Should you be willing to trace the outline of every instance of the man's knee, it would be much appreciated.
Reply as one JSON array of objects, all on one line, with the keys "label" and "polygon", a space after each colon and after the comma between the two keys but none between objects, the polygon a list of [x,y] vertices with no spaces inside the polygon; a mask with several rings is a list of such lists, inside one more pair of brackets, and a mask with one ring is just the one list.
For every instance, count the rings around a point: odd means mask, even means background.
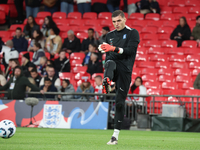
[{"label": "man's knee", "polygon": [[125,106],[125,102],[116,102],[116,106],[115,104],[116,108],[116,110],[123,110]]},{"label": "man's knee", "polygon": [[106,60],[105,67],[106,68],[111,68],[115,70],[116,68],[116,63],[112,60],[108,60],[107,62]]}]

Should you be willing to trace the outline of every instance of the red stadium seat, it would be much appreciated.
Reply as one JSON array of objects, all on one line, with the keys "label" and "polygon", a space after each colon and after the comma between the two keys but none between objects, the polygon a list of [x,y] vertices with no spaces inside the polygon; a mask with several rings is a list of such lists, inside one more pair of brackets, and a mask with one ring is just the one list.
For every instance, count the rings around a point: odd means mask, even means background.
[{"label": "red stadium seat", "polygon": [[83,19],[93,19],[91,20],[97,19],[97,13],[93,12],[87,12],[83,14]]},{"label": "red stadium seat", "polygon": [[6,22],[6,16],[5,12],[1,11],[0,12],[0,24],[5,24]]},{"label": "red stadium seat", "polygon": [[133,68],[132,73],[132,74],[136,76],[140,76],[141,70],[141,68]]},{"label": "red stadium seat", "polygon": [[196,48],[197,46],[197,42],[195,41],[186,40],[182,42],[182,47],[189,48]]},{"label": "red stadium seat", "polygon": [[142,70],[141,68],[141,73],[139,74],[144,75],[157,75],[158,71],[158,69],[147,68],[143,68]]},{"label": "red stadium seat", "polygon": [[94,73],[92,76],[92,80],[94,80],[96,76],[100,75],[102,78],[103,80],[104,76],[104,73]]},{"label": "red stadium seat", "polygon": [[185,62],[185,56],[183,55],[172,55],[169,57],[169,61],[174,62]]},{"label": "red stadium seat", "polygon": [[186,51],[182,48],[178,48],[174,47],[176,48],[170,48],[165,50],[165,53],[169,55],[184,55],[184,51]]},{"label": "red stadium seat", "polygon": [[185,95],[185,91],[184,91],[180,89],[177,89],[173,90],[163,90],[162,93],[164,95]]},{"label": "red stadium seat", "polygon": [[51,13],[49,12],[38,12],[36,18],[40,18],[43,19],[47,16],[51,16]]},{"label": "red stadium seat", "polygon": [[161,82],[174,82],[174,77],[173,76],[165,75],[161,75],[158,77],[158,81]]},{"label": "red stadium seat", "polygon": [[175,18],[176,21],[177,19],[177,21],[182,17],[184,16],[188,22],[190,19],[191,21],[192,15],[190,14],[182,13],[184,14],[174,14]]},{"label": "red stadium seat", "polygon": [[74,79],[77,80],[81,80],[83,76],[87,76],[90,80],[91,79],[91,75],[88,73],[77,73],[74,75]]},{"label": "red stadium seat", "polygon": [[11,31],[15,31],[19,26],[22,30],[23,32],[24,26],[23,24],[14,24],[12,25],[11,25],[9,30]]},{"label": "red stadium seat", "polygon": [[147,49],[143,47],[138,47],[137,52],[137,54],[142,54],[140,55],[146,54]]},{"label": "red stadium seat", "polygon": [[146,40],[158,40],[158,35],[156,34],[143,34],[143,36],[141,37],[143,41]]},{"label": "red stadium seat", "polygon": [[178,14],[183,13],[188,13],[188,8],[186,7],[174,7],[173,10],[173,14],[180,13]]},{"label": "red stadium seat", "polygon": [[168,57],[167,55],[153,55],[149,57],[149,60],[152,61],[161,62],[159,61],[163,62],[167,61]]},{"label": "red stadium seat", "polygon": [[10,15],[9,14],[10,8],[9,10],[9,5],[5,4],[0,4],[0,11],[5,12],[6,16]]},{"label": "red stadium seat", "polygon": [[158,40],[161,41],[169,41],[170,39],[170,34],[159,34],[158,36]]},{"label": "red stadium seat", "polygon": [[172,69],[162,69],[162,68],[158,70],[158,74],[159,76],[162,75],[169,76],[173,76],[174,74],[174,70]]},{"label": "red stadium seat", "polygon": [[189,69],[200,69],[200,62],[192,62],[190,63],[189,64]]},{"label": "red stadium seat", "polygon": [[131,15],[130,13],[129,19],[138,20],[144,20],[144,14],[138,13],[132,13]]},{"label": "red stadium seat", "polygon": [[199,8],[200,10],[200,7],[190,7],[188,11],[189,14],[199,14],[200,12]]},{"label": "red stadium seat", "polygon": [[200,69],[195,69],[191,71],[191,76],[196,76],[200,73]]},{"label": "red stadium seat", "polygon": [[84,25],[87,26],[99,26],[101,20],[95,19],[94,20],[88,19],[84,19]]},{"label": "red stadium seat", "polygon": [[88,33],[80,32],[76,34],[77,38],[79,38],[81,41],[82,43],[83,39],[87,39],[88,37]]},{"label": "red stadium seat", "polygon": [[155,27],[143,27],[142,31],[141,32],[141,33],[154,34],[157,32],[157,28]]},{"label": "red stadium seat", "polygon": [[136,62],[136,66],[140,68],[155,68],[155,62],[146,62],[142,61],[144,62]]},{"label": "red stadium seat", "polygon": [[85,54],[83,53],[75,52],[70,55],[70,60],[75,59],[79,59],[83,61],[84,57],[85,59]]},{"label": "red stadium seat", "polygon": [[174,71],[174,75],[179,76],[177,75],[186,76],[190,76],[190,70],[188,69],[177,69]]},{"label": "red stadium seat", "polygon": [[160,89],[160,83],[158,82],[152,82],[146,81],[148,82],[145,82],[144,86],[149,89],[153,89],[152,90],[156,89]]},{"label": "red stadium seat", "polygon": [[145,55],[136,54],[136,56],[135,60],[138,61],[148,61],[148,57],[149,56]]},{"label": "red stadium seat", "polygon": [[[44,22],[44,18],[35,18],[36,23],[41,26],[41,24],[42,26]],[[60,19],[59,18],[59,20],[60,20]]]},{"label": "red stadium seat", "polygon": [[162,41],[161,47],[172,48],[178,47],[177,46],[177,41],[173,40],[168,40],[170,41]]},{"label": "red stadium seat", "polygon": [[174,62],[171,64],[171,68],[174,69],[181,69],[188,68],[188,64],[184,62]]},{"label": "red stadium seat", "polygon": [[107,12],[100,12],[98,15],[98,19],[109,19],[110,21],[112,14],[113,13]]},{"label": "red stadium seat", "polygon": [[54,12],[52,16],[53,19],[66,19],[67,17],[66,13],[64,12]]},{"label": "red stadium seat", "polygon": [[77,67],[73,67],[72,70],[73,73],[86,73],[87,69],[87,66],[79,66]]},{"label": "red stadium seat", "polygon": [[179,82],[185,83],[189,83],[192,82],[192,78],[189,76],[177,76],[176,79],[177,84]]},{"label": "red stadium seat", "polygon": [[82,14],[79,12],[70,12],[67,17],[67,18],[72,19],[81,19],[82,18]]},{"label": "red stadium seat", "polygon": [[[149,88],[147,91],[147,95],[161,95],[161,91],[162,90],[158,89]],[[148,83],[147,85],[150,83],[147,82],[144,84]],[[159,84],[159,83],[158,82],[158,84]]]},{"label": "red stadium seat", "polygon": [[100,21],[100,25],[103,26],[107,26],[112,27],[113,25],[112,21],[110,20],[104,19]]},{"label": "red stadium seat", "polygon": [[181,0],[169,0],[168,5],[168,6],[173,7],[178,7],[176,6],[180,7],[184,7],[185,5],[185,1]]},{"label": "red stadium seat", "polygon": [[157,81],[157,76],[151,75],[143,75],[142,78],[143,82],[153,82]]},{"label": "red stadium seat", "polygon": [[161,42],[159,41],[147,41],[144,43],[144,47],[161,47]]},{"label": "red stadium seat", "polygon": [[13,37],[11,35],[11,32],[7,31],[0,31],[0,34],[1,38],[5,38],[5,37],[9,38]]},{"label": "red stadium seat", "polygon": [[187,55],[200,55],[200,51],[199,48],[191,48],[193,49],[189,48],[184,48],[184,54]]},{"label": "red stadium seat", "polygon": [[162,14],[160,18],[162,20],[175,20],[175,18],[174,14]]},{"label": "red stadium seat", "polygon": [[189,7],[188,6],[190,7],[195,6],[197,6],[198,5],[199,7],[199,1],[197,0],[185,0],[185,6]]},{"label": "red stadium seat", "polygon": [[162,55],[166,52],[162,51],[164,50],[159,47],[150,47],[147,51],[148,54],[153,54]]},{"label": "red stadium seat", "polygon": [[69,21],[69,26],[82,26],[84,24],[84,20],[80,19],[73,19]]},{"label": "red stadium seat", "polygon": [[148,13],[147,15],[146,13],[145,20],[152,20],[156,21],[160,20],[160,15],[156,13]]},{"label": "red stadium seat", "polygon": [[76,33],[81,32],[88,33],[88,31],[89,27],[87,26],[81,26],[77,27],[77,29],[75,31]]},{"label": "red stadium seat", "polygon": [[163,21],[158,21],[150,20],[147,22],[147,26],[150,27],[161,27],[163,25]]},{"label": "red stadium seat", "polygon": [[196,94],[196,96],[199,95],[200,95],[199,89],[195,89],[193,90],[187,90],[185,91],[185,95],[191,95],[195,96]]},{"label": "red stadium seat", "polygon": [[64,79],[73,80],[73,73],[69,72],[61,72],[63,73],[59,73],[59,78],[63,80]]},{"label": "red stadium seat", "polygon": [[170,68],[170,63],[168,62],[156,62],[155,64],[155,68],[159,68],[166,69]]},{"label": "red stadium seat", "polygon": [[[162,14],[168,14],[172,13],[172,7],[162,7],[161,11],[159,12]],[[160,2],[159,3],[160,5]]]},{"label": "red stadium seat", "polygon": [[69,26],[59,25],[57,27],[59,28],[61,32],[66,32],[72,29],[71,27],[73,26]]},{"label": "red stadium seat", "polygon": [[171,34],[174,29],[171,27],[160,27],[159,29],[158,27],[157,33],[162,34]]},{"label": "red stadium seat", "polygon": [[178,83],[178,88],[180,89],[187,90],[192,89],[190,90],[194,89],[193,84],[192,82],[188,83]]},{"label": "red stadium seat", "polygon": [[9,4],[10,16],[11,18],[15,18],[19,15],[18,14],[15,4]]},{"label": "red stadium seat", "polygon": [[[139,26],[143,28],[146,26],[148,21],[146,20],[130,20],[131,22],[131,26],[135,26],[133,27],[138,26]],[[155,33],[156,33],[156,32],[155,31]]]},{"label": "red stadium seat", "polygon": [[199,60],[200,56],[198,55],[189,55],[186,57],[186,61],[189,62],[200,62],[200,58]]},{"label": "red stadium seat", "polygon": [[45,52],[45,55],[49,61],[51,58],[51,56],[49,52]]},{"label": "red stadium seat", "polygon": [[177,85],[172,82],[163,82],[161,86],[162,89],[169,89],[173,90],[177,89]]},{"label": "red stadium seat", "polygon": [[70,60],[70,66],[74,67],[81,66],[82,66],[83,61],[78,59],[72,59],[74,60]]},{"label": "red stadium seat", "polygon": [[[178,21],[163,21],[163,27],[172,27],[173,29],[176,28],[179,23]],[[171,34],[171,33],[170,32],[170,34]]]},{"label": "red stadium seat", "polygon": [[[55,59],[59,58],[59,54],[57,52],[54,56],[54,60]],[[69,58],[69,53],[67,53],[65,54],[66,58],[70,59]]]}]

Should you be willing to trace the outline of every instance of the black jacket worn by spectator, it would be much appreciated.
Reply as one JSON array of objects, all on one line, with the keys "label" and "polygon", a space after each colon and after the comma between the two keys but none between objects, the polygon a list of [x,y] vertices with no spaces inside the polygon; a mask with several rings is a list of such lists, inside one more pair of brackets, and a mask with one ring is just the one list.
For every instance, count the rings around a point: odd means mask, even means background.
[{"label": "black jacket worn by spectator", "polygon": [[72,51],[73,52],[79,52],[81,50],[81,46],[80,39],[79,39],[75,36],[74,40],[72,41],[71,41],[67,38],[66,37],[62,46],[62,48],[66,48]]},{"label": "black jacket worn by spectator", "polygon": [[60,2],[66,2],[72,4],[73,4],[74,1],[72,0],[60,0]]},{"label": "black jacket worn by spectator", "polygon": [[27,35],[30,39],[31,37],[32,39],[33,33],[35,30],[40,30],[40,26],[36,24],[37,25],[33,25],[33,27],[28,30],[27,31],[27,27],[26,26],[28,25],[25,25],[23,31],[26,37]]},{"label": "black jacket worn by spectator", "polygon": [[133,65],[134,63],[137,50],[137,47],[140,41],[139,39],[139,35],[138,31],[127,26],[125,28],[119,31],[115,30],[114,30],[110,32],[106,35],[106,43],[107,43],[116,47],[123,48],[123,53],[121,54],[114,52],[107,52],[106,54],[106,58],[105,62],[109,60],[114,60],[118,69],[123,71],[131,73],[132,71]]},{"label": "black jacket worn by spectator", "polygon": [[39,74],[38,75],[34,80],[37,86],[38,88],[39,86],[39,84],[42,78]]},{"label": "black jacket worn by spectator", "polygon": [[88,39],[84,39],[82,42],[81,49],[83,51],[89,50],[88,49],[89,44],[95,43],[94,44],[98,45],[98,41],[93,38],[92,39],[86,38]]},{"label": "black jacket worn by spectator", "polygon": [[13,39],[12,39],[14,47],[19,53],[23,51],[27,51],[28,46],[28,42],[25,38],[24,36],[20,36],[18,39],[15,35]]},{"label": "black jacket worn by spectator", "polygon": [[61,62],[60,59],[61,58],[56,59],[54,62],[55,66],[54,64],[54,67],[57,72],[70,72],[70,63],[68,58],[67,60],[66,56]]},{"label": "black jacket worn by spectator", "polygon": [[159,4],[157,1],[152,1],[150,4],[148,0],[141,0],[140,2],[141,4],[139,8],[137,4],[138,2],[136,4],[137,8],[136,12],[140,12],[140,10],[145,9],[147,9],[151,11],[152,14],[154,12],[150,9],[152,8],[157,10],[156,13],[160,13],[160,9]]},{"label": "black jacket worn by spectator", "polygon": [[[178,42],[178,46],[179,48],[184,40],[189,40],[191,35],[191,31],[189,26],[187,24],[183,27],[182,27],[179,25],[175,28],[170,37],[171,40],[175,40]],[[180,38],[178,35],[178,33],[181,33],[182,35]],[[175,36],[179,37],[176,39],[174,39]]]},{"label": "black jacket worn by spectator", "polygon": [[90,59],[88,66],[87,72],[91,74],[91,76],[95,73],[103,73],[102,61],[98,59],[97,59],[95,63],[93,65],[93,63]]},{"label": "black jacket worn by spectator", "polygon": [[21,66],[22,67],[23,75],[27,77],[31,76],[30,75],[29,70],[28,72],[28,67],[31,65],[33,65],[33,63],[29,61],[25,64],[27,65]]},{"label": "black jacket worn by spectator", "polygon": [[16,80],[14,76],[10,78],[10,79],[5,85],[0,87],[0,91],[5,90],[9,91],[8,92],[8,99],[24,99],[25,97],[26,88],[27,86],[31,88],[31,91],[40,91],[40,89],[34,85],[29,82],[28,78],[27,78],[24,76],[23,75],[22,68],[21,70],[21,74]]},{"label": "black jacket worn by spectator", "polygon": [[114,6],[114,7],[118,7],[117,6],[119,7],[120,3],[120,0],[107,0],[107,4],[110,4]]},{"label": "black jacket worn by spectator", "polygon": [[25,2],[26,6],[33,7],[40,7],[40,5],[42,1],[43,0],[25,0]]}]

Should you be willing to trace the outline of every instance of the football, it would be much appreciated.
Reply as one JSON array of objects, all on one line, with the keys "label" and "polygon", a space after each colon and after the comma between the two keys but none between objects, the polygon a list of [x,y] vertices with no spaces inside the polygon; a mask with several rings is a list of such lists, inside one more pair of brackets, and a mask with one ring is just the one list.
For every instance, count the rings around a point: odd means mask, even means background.
[{"label": "football", "polygon": [[15,134],[16,130],[16,128],[13,122],[9,120],[2,120],[0,123],[0,137],[5,138],[10,138]]}]

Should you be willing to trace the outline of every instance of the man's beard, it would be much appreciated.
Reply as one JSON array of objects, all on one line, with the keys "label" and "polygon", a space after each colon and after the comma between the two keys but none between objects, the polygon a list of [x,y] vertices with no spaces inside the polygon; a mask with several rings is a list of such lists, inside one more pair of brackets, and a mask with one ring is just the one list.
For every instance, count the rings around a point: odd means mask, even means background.
[{"label": "man's beard", "polygon": [[19,78],[20,75],[15,75],[15,78]]}]

